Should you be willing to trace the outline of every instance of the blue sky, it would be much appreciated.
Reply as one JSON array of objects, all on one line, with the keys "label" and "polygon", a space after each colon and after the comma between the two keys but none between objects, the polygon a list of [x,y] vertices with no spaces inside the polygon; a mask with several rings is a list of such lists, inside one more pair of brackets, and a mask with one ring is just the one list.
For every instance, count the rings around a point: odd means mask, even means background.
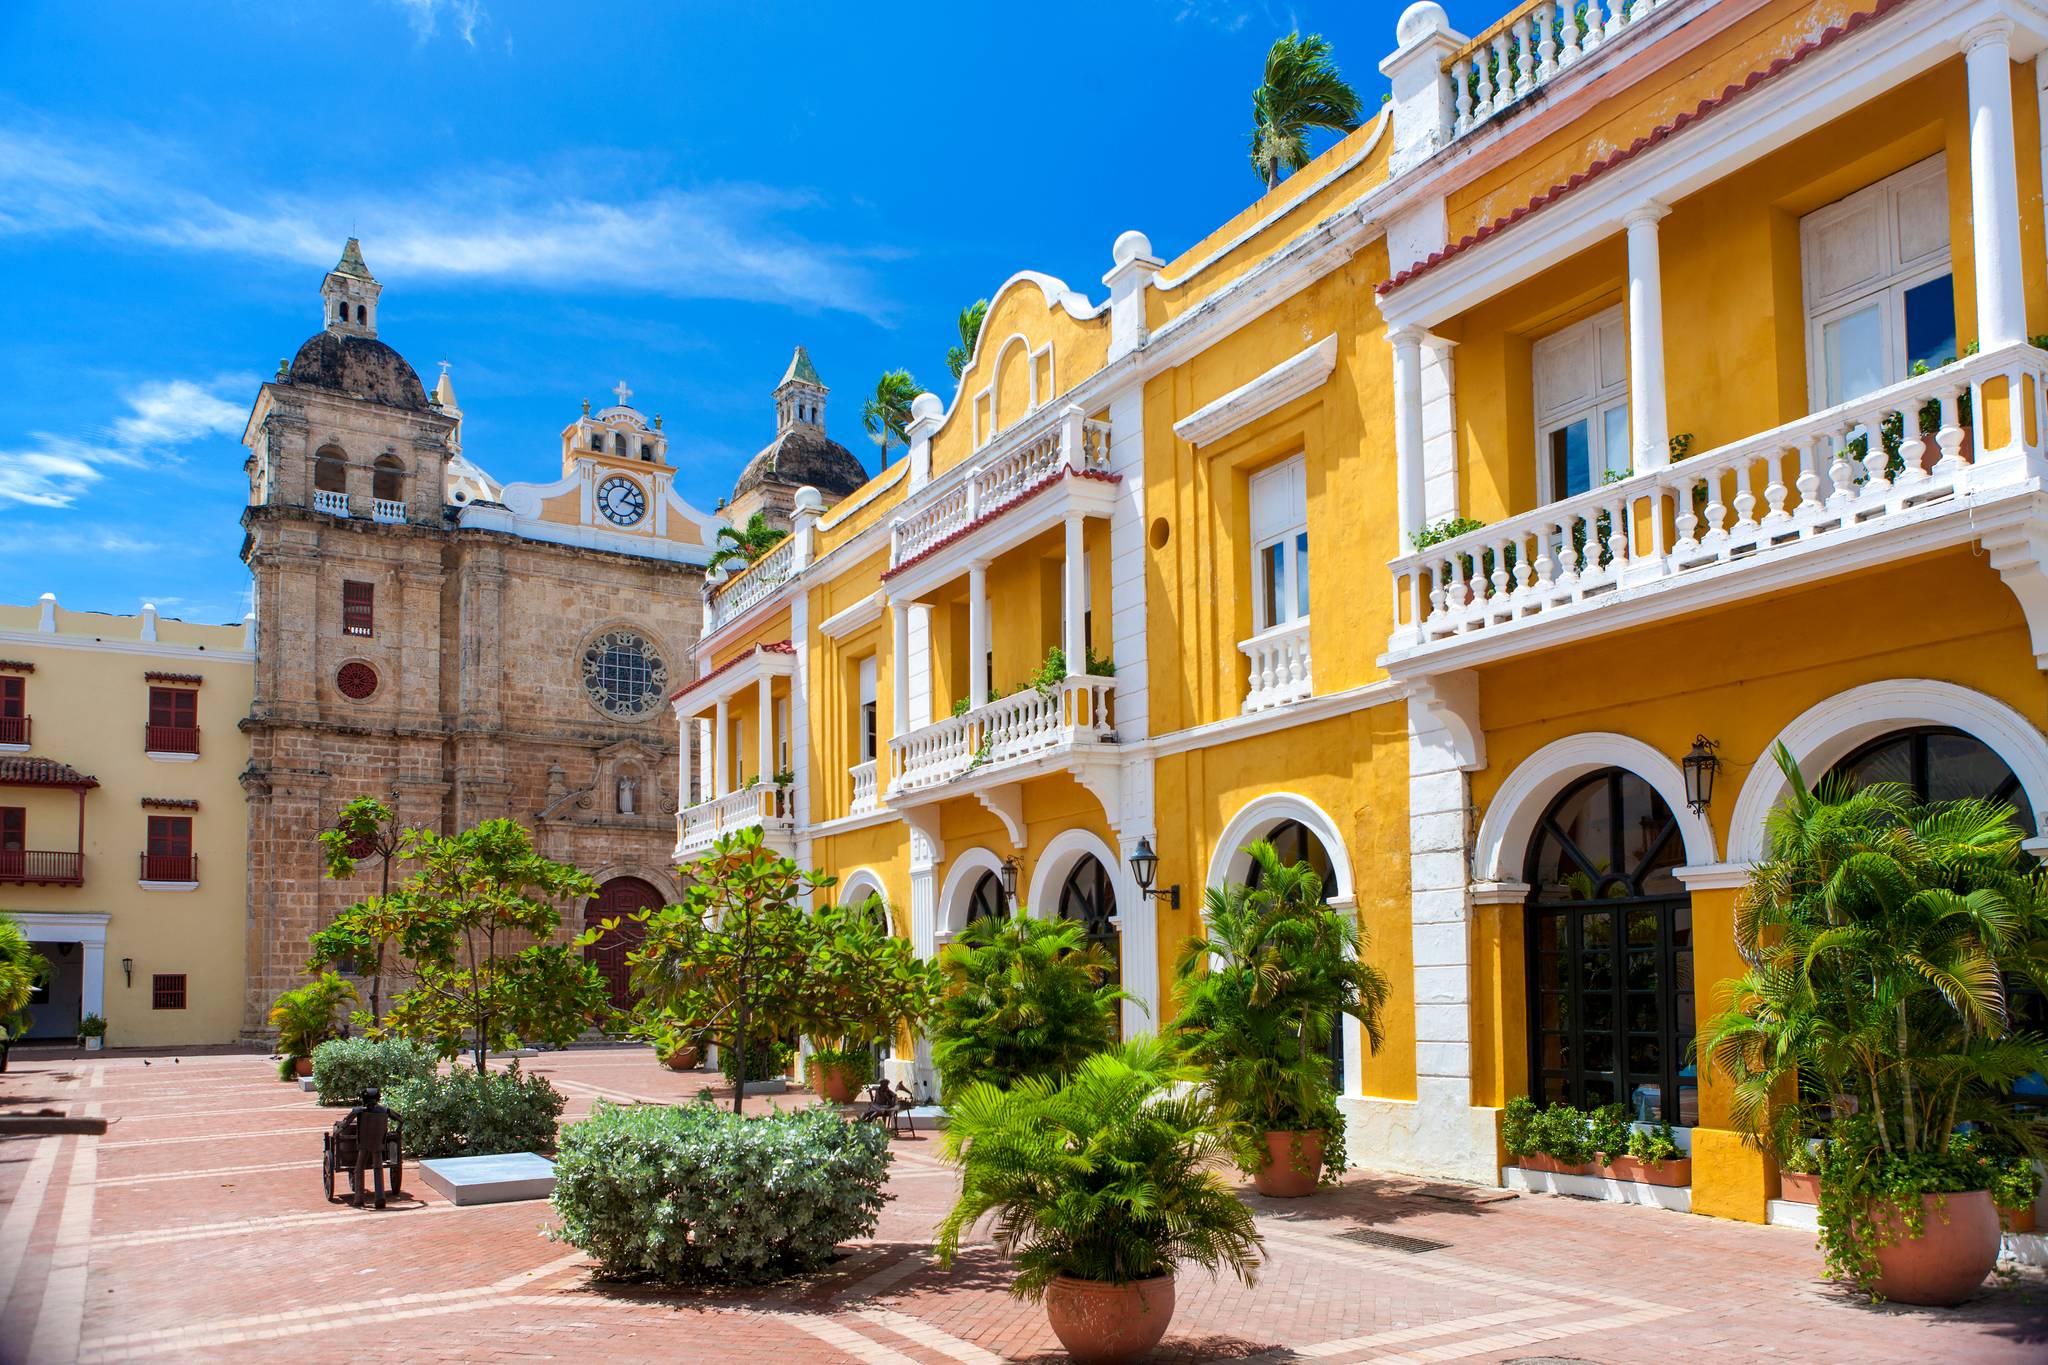
[{"label": "blue sky", "polygon": [[257,385],[319,325],[318,281],[352,231],[385,287],[379,330],[432,383],[437,361],[452,362],[470,456],[502,481],[557,478],[559,429],[623,377],[643,410],[663,412],[684,495],[709,510],[773,429],[768,390],[802,341],[831,389],[829,429],[874,468],[857,410],[882,370],[902,365],[950,402],[945,356],[958,310],[1020,268],[1046,270],[1096,298],[1116,233],[1138,227],[1170,258],[1258,194],[1245,152],[1249,102],[1267,45],[1291,28],[1323,32],[1372,109],[1400,5],[1349,0],[1299,6],[1132,0],[1022,5],[813,3],[517,4],[504,0],[98,5],[0,4],[0,376],[0,601],[22,603],[50,590],[69,608],[133,612],[146,599],[187,620],[238,621],[247,601],[236,520],[246,496],[239,436]]}]

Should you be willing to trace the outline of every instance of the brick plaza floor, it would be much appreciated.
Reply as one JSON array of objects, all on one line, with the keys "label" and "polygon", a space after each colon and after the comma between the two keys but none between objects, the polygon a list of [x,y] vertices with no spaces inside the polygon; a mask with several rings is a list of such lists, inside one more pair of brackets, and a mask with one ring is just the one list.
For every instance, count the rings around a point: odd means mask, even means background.
[{"label": "brick plaza floor", "polygon": [[[0,1106],[106,1116],[107,1135],[0,1141],[0,1362],[144,1360],[275,1361],[447,1360],[982,1362],[1063,1360],[1040,1308],[1008,1297],[1003,1263],[983,1244],[947,1273],[929,1261],[929,1239],[956,1186],[929,1139],[896,1141],[889,1202],[873,1240],[850,1246],[830,1274],[745,1293],[681,1293],[594,1281],[582,1256],[540,1235],[552,1218],[545,1202],[455,1209],[408,1176],[408,1198],[381,1213],[326,1204],[319,1183],[320,1133],[337,1114],[275,1078],[273,1062],[249,1055],[16,1055],[0,1084]],[[1354,1171],[1341,1188],[1303,1202],[1252,1199],[1267,1245],[1257,1287],[1186,1272],[1161,1361],[1567,1361],[2048,1361],[2048,1283],[2038,1271],[2006,1276],[1959,1311],[1871,1308],[1821,1280],[1811,1234],[1551,1196],[1521,1196]],[[641,1049],[585,1049],[528,1059],[568,1094],[571,1120],[602,1096],[625,1102],[684,1100],[712,1078],[664,1071]],[[1423,1246],[1376,1245],[1360,1231],[1420,1240]]]}]

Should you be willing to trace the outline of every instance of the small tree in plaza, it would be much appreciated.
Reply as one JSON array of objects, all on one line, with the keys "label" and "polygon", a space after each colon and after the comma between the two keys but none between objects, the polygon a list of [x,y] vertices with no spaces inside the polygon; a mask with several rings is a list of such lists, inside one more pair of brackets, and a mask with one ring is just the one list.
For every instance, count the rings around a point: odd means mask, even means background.
[{"label": "small tree in plaza", "polygon": [[357,902],[312,936],[309,973],[331,965],[349,963],[357,974],[368,975],[370,990],[370,1028],[381,1028],[383,1016],[382,997],[387,961],[402,938],[406,922],[406,904],[391,896],[392,864],[403,855],[405,832],[392,808],[374,797],[358,797],[345,805],[333,826],[318,835],[329,878],[340,880],[354,876],[361,862],[372,857],[379,861],[380,893]]},{"label": "small tree in plaza", "polygon": [[391,898],[401,917],[400,946],[412,962],[412,985],[394,1002],[385,1022],[391,1033],[431,1043],[448,1059],[470,1051],[478,1072],[484,1071],[488,1052],[530,1041],[560,1046],[574,1041],[589,1024],[605,1017],[609,998],[600,974],[577,950],[596,939],[595,930],[565,944],[551,941],[561,927],[560,903],[594,895],[596,882],[578,869],[549,860],[534,851],[528,832],[514,820],[492,819],[452,836],[414,828],[405,832],[398,855],[419,868]]},{"label": "small tree in plaza", "polygon": [[973,922],[940,954],[939,965],[946,989],[934,1012],[933,1059],[945,1093],[960,1094],[980,1080],[1005,1088],[1026,1076],[1055,1077],[1071,1073],[1087,1058],[1115,1042],[1117,1007],[1129,994],[1107,983],[1115,965],[1101,945],[1087,942],[1084,926],[1074,920],[1033,918],[1020,907],[1010,919],[988,918]]},{"label": "small tree in plaza", "polygon": [[766,1049],[771,1057],[811,1016],[817,1002],[806,997],[805,970],[815,931],[799,898],[832,881],[763,846],[762,831],[754,826],[720,838],[705,855],[684,869],[691,881],[681,903],[647,913],[642,942],[626,956],[637,995],[634,1032],[666,1050],[690,1042],[712,1042],[733,1061],[734,1113],[740,1113],[745,1085]]},{"label": "small tree in plaza", "polygon": [[[878,896],[857,903],[824,905],[810,919],[811,940],[803,970],[803,1030],[811,1040],[821,1089],[855,1086],[868,1074],[870,1047],[905,1027],[913,1028],[934,1009],[940,981],[936,964],[919,958],[909,940],[890,934],[886,909]],[[830,1078],[836,1071],[842,1086],[832,1088]]]}]

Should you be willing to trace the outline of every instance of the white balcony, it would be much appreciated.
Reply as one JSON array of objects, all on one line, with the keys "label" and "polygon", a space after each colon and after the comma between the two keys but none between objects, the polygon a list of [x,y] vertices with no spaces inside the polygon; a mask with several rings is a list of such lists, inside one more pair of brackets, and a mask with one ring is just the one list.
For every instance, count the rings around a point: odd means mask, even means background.
[{"label": "white balcony", "polygon": [[890,740],[894,778],[889,790],[892,798],[933,788],[972,775],[1001,772],[1040,757],[1096,748],[1116,742],[1112,703],[1114,679],[1088,675],[1066,677],[1057,687],[1044,692],[1029,688]]},{"label": "white balcony", "polygon": [[406,506],[403,501],[378,498],[372,501],[372,515],[375,522],[385,524],[402,524],[405,520]]},{"label": "white balcony", "polygon": [[959,533],[1048,486],[1070,471],[1102,473],[1108,468],[1110,431],[1108,422],[1086,421],[1077,407],[1028,418],[1020,429],[1000,435],[983,454],[933,481],[893,528],[890,561],[892,569],[919,557]]},{"label": "white balcony", "polygon": [[795,567],[796,536],[787,536],[718,590],[710,600],[705,628],[707,634],[739,616],[768,598],[791,577]]},{"label": "white balcony", "polygon": [[700,856],[719,838],[745,828],[761,827],[770,841],[787,841],[794,831],[794,788],[787,785],[757,784],[687,808],[678,814],[678,841],[673,855],[679,860]]},{"label": "white balcony", "polygon": [[[2048,424],[2048,353],[2014,343],[1663,468],[1648,470],[1392,560],[1396,624],[1385,663],[1396,675],[1439,671],[1656,616],[1787,587],[1984,536],[1994,502],[2027,514]],[[1987,415],[1986,382],[2012,396]],[[1988,415],[1996,447],[1983,450]]]},{"label": "white balcony", "polygon": [[878,808],[877,761],[871,759],[850,767],[849,771],[852,783],[852,796],[850,815],[861,815],[873,812]]},{"label": "white balcony", "polygon": [[343,492],[315,491],[313,495],[313,506],[316,511],[340,517],[348,517],[350,513],[347,495]]},{"label": "white balcony", "polygon": [[1312,690],[1309,619],[1305,617],[1269,629],[1239,644],[1249,663],[1249,680],[1242,711],[1248,714],[1307,698]]},{"label": "white balcony", "polygon": [[1442,124],[1436,144],[1446,146],[1532,94],[1662,8],[1671,7],[1672,0],[1531,0],[1518,6],[1442,65]]}]

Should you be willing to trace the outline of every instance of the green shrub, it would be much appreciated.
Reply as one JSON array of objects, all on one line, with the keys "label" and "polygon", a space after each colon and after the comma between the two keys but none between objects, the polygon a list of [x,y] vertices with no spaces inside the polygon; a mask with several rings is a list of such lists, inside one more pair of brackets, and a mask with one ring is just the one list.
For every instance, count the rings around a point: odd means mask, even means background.
[{"label": "green shrub", "polygon": [[1620,1104],[1610,1104],[1588,1112],[1585,1119],[1586,1141],[1591,1150],[1608,1158],[1631,1154],[1631,1127],[1628,1110]]},{"label": "green shrub", "polygon": [[1509,1154],[1519,1156],[1535,1151],[1535,1125],[1540,1112],[1533,1099],[1527,1096],[1517,1096],[1510,1099],[1503,1114],[1501,1134],[1503,1146]]},{"label": "green shrub", "polygon": [[422,1158],[546,1151],[554,1148],[565,1099],[544,1077],[523,1075],[515,1064],[506,1073],[479,1072],[460,1066],[446,1076],[431,1075],[403,1081],[384,1097],[386,1106],[403,1116],[406,1154]]},{"label": "green shrub", "polygon": [[1556,1102],[1535,1117],[1531,1134],[1535,1150],[1551,1157],[1564,1165],[1578,1165],[1592,1160],[1593,1150],[1590,1140],[1588,1116],[1569,1104]]},{"label": "green shrub", "polygon": [[[791,1044],[770,1037],[749,1042],[746,1049],[747,1082],[751,1083],[781,1078],[786,1075],[790,1060],[797,1049]],[[723,1046],[718,1050],[721,1071],[728,1083],[736,1083],[739,1054],[733,1046]]]},{"label": "green shrub", "polygon": [[320,1043],[313,1049],[313,1077],[322,1105],[355,1104],[365,1088],[374,1086],[389,1094],[400,1082],[430,1078],[438,1068],[434,1052],[419,1043],[396,1039],[351,1038]]},{"label": "green shrub", "polygon": [[972,922],[942,951],[939,961],[948,988],[930,1019],[934,1061],[943,1093],[956,1094],[983,1079],[1003,1088],[1026,1076],[1057,1076],[1073,1072],[1085,1058],[1113,1044],[1118,1004],[1127,996],[1109,982],[1115,965],[1100,944],[1087,942],[1083,926],[1074,920],[1033,918],[1021,907],[1008,919],[990,917]]},{"label": "green shrub", "polygon": [[1657,1163],[1679,1159],[1685,1155],[1676,1143],[1671,1126],[1667,1123],[1660,1122],[1652,1127],[1633,1131],[1628,1137],[1627,1154],[1645,1163]]},{"label": "green shrub", "polygon": [[553,1202],[563,1226],[549,1235],[595,1257],[604,1276],[658,1279],[666,1283],[756,1281],[824,1266],[839,1243],[875,1231],[889,1157],[887,1133],[877,1125],[848,1122],[825,1106],[744,1118],[705,1103],[679,1107],[615,1107],[601,1102],[589,1118],[566,1129],[557,1158]]}]

